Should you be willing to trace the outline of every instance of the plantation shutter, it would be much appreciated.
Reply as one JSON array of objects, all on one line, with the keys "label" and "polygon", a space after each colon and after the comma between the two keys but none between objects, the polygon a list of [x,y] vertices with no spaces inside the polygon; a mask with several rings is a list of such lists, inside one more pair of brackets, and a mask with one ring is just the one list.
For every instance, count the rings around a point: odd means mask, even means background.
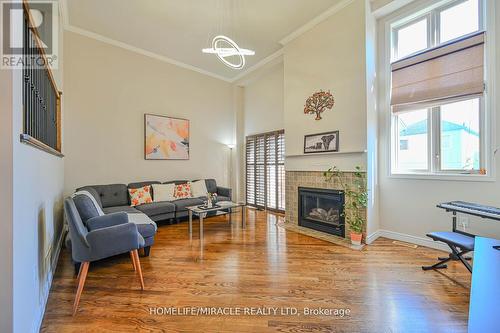
[{"label": "plantation shutter", "polygon": [[255,159],[256,157],[255,166],[256,166],[255,171],[255,205],[260,208],[265,208],[266,199],[265,198],[265,136],[256,136],[255,155]]},{"label": "plantation shutter", "polygon": [[246,197],[247,204],[258,208],[284,211],[285,201],[285,185],[284,152],[285,146],[284,139],[284,131],[280,130],[246,137]]},{"label": "plantation shutter", "polygon": [[284,131],[282,131],[277,134],[277,189],[278,187],[277,194],[277,210],[284,211],[285,209],[285,138]]},{"label": "plantation shutter", "polygon": [[266,138],[266,202],[266,207],[272,208],[276,209],[276,205],[277,199],[276,195],[277,193],[277,170],[276,166],[277,156],[277,151],[276,147],[277,139],[276,135],[267,135]]},{"label": "plantation shutter", "polygon": [[251,205],[255,205],[255,137],[248,137],[246,141],[246,200],[247,204]]},{"label": "plantation shutter", "polygon": [[485,33],[481,32],[467,37],[429,50],[391,64],[392,78],[391,105],[394,112],[405,111],[411,109],[426,107],[430,104],[445,100],[454,99],[466,96],[481,95],[484,90],[484,49]]}]

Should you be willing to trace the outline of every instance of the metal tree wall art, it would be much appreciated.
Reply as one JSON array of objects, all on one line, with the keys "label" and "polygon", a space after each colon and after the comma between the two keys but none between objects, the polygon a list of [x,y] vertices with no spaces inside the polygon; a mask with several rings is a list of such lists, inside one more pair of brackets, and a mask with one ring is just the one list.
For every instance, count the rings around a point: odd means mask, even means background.
[{"label": "metal tree wall art", "polygon": [[307,99],[304,109],[304,114],[316,114],[315,120],[322,120],[321,114],[327,109],[331,109],[334,105],[334,98],[330,91],[326,92],[321,90],[315,93]]}]

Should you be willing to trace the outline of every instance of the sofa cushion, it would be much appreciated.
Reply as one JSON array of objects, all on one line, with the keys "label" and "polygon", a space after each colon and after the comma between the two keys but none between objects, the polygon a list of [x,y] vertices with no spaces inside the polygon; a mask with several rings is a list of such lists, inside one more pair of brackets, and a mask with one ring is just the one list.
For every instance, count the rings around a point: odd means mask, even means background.
[{"label": "sofa cushion", "polygon": [[[99,193],[92,187],[88,186],[83,188],[82,188],[82,190],[89,192],[95,199],[96,201],[102,209],[102,204],[101,199]],[[76,189],[78,190],[75,192],[77,192],[81,189]]]},{"label": "sofa cushion", "polygon": [[126,205],[128,206],[122,206],[108,207],[103,209],[103,211],[107,214],[119,212],[132,213],[140,213],[140,211],[133,207]]},{"label": "sofa cushion", "polygon": [[188,180],[170,180],[172,181],[167,181],[162,184],[172,184],[172,183],[176,185],[187,183],[188,183]]},{"label": "sofa cushion", "polygon": [[205,202],[204,201],[198,198],[185,198],[187,199],[182,199],[176,200],[172,202],[175,206],[176,211],[183,211],[187,209],[187,207],[192,206],[201,205]]},{"label": "sofa cushion", "polygon": [[137,206],[135,208],[140,211],[149,216],[151,216],[163,214],[170,213],[175,211],[175,205],[171,202],[155,202],[153,203],[145,204]]},{"label": "sofa cushion", "polygon": [[145,181],[141,182],[137,182],[128,184],[128,188],[130,189],[134,189],[141,188],[148,185],[157,184],[161,184],[161,182],[157,181]]},{"label": "sofa cushion", "polygon": [[224,201],[231,201],[231,198],[224,196],[218,195],[217,198],[217,202]]},{"label": "sofa cushion", "polygon": [[73,200],[82,221],[85,224],[88,219],[99,216],[99,213],[94,204],[94,203],[91,198],[90,198],[86,195],[80,194],[82,195],[78,195],[74,196]]},{"label": "sofa cushion", "polygon": [[138,231],[144,239],[155,236],[156,231],[154,225],[150,224],[136,224],[137,226]]},{"label": "sofa cushion", "polygon": [[210,193],[217,193],[217,184],[215,179],[207,179],[205,180],[207,191]]},{"label": "sofa cushion", "polygon": [[86,190],[90,192],[88,188],[94,189],[98,193],[100,200],[98,200],[102,206],[102,208],[117,206],[123,206],[129,204],[127,187],[125,184],[111,184],[109,185],[95,185],[87,186],[77,189],[77,191]]}]

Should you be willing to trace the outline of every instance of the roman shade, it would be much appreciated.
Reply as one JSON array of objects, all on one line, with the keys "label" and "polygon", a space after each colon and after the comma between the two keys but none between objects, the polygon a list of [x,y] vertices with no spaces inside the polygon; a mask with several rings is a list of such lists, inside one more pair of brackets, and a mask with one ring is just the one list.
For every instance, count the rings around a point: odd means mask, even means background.
[{"label": "roman shade", "polygon": [[391,104],[393,112],[406,111],[412,109],[424,108],[441,101],[461,98],[465,96],[481,95],[484,90],[484,50],[485,32],[480,32],[454,42],[449,43],[401,60],[391,64],[392,80],[392,87]]}]

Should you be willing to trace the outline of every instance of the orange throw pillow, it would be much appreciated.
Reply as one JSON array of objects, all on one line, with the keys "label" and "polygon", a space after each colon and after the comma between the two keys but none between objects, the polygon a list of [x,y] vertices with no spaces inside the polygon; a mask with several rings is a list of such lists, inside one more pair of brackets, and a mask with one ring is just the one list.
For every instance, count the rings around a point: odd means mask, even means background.
[{"label": "orange throw pillow", "polygon": [[130,198],[131,206],[137,206],[143,204],[151,203],[153,202],[151,194],[151,186],[148,185],[141,188],[132,189],[128,189]]},{"label": "orange throw pillow", "polygon": [[192,198],[191,185],[188,183],[184,183],[186,184],[180,184],[175,186],[174,195],[175,198],[177,199],[188,198]]}]

